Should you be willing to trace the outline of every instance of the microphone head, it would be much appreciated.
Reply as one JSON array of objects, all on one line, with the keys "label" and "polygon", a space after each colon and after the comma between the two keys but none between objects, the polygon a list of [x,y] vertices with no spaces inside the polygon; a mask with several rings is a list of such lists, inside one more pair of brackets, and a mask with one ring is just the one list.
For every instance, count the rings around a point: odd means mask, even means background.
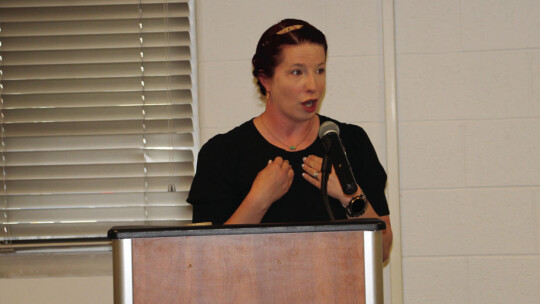
[{"label": "microphone head", "polygon": [[325,121],[327,122],[322,123],[319,129],[319,133],[318,134],[321,139],[326,135],[333,132],[339,135],[339,128],[334,122],[330,121]]}]

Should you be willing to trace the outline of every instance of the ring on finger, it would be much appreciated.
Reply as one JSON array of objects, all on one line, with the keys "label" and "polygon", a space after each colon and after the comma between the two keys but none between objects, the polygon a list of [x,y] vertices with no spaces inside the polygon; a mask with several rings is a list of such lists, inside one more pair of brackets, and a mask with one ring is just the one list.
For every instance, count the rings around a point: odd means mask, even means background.
[{"label": "ring on finger", "polygon": [[319,173],[319,171],[316,171],[315,174],[314,172],[312,176],[317,179],[318,179]]}]

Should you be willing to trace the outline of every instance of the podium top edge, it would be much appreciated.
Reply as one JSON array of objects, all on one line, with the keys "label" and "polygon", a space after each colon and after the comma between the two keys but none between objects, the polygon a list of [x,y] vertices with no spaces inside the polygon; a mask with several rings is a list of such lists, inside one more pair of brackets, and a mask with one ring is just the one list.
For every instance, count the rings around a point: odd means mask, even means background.
[{"label": "podium top edge", "polygon": [[298,233],[319,232],[342,231],[374,231],[386,229],[386,223],[378,219],[350,219],[330,222],[314,222],[292,223],[275,223],[232,225],[195,225],[173,226],[120,226],[112,227],[108,232],[108,239],[114,239],[150,238],[159,237],[195,236],[212,235],[258,234],[281,233]]}]

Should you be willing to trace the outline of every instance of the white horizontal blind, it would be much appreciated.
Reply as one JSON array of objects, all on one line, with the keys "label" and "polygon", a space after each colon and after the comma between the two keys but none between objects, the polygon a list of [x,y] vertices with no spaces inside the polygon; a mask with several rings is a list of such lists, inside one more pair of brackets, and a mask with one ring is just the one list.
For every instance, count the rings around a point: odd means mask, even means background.
[{"label": "white horizontal blind", "polygon": [[26,0],[0,0],[0,67],[2,195],[0,199],[1,241],[99,237],[104,237],[111,226],[149,224],[182,224],[191,221],[191,209],[185,201],[194,172],[193,109],[190,56],[190,9],[188,0]]}]

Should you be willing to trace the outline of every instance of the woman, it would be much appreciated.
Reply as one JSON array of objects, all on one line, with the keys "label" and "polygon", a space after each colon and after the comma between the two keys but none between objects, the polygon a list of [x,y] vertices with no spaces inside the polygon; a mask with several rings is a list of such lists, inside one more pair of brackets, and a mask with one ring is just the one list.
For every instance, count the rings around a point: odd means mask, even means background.
[{"label": "woman", "polygon": [[[266,103],[265,111],[257,117],[244,123],[225,134],[218,135],[208,141],[200,150],[197,169],[187,201],[193,205],[193,222],[211,222],[215,224],[240,224],[270,222],[324,221],[329,219],[329,214],[322,199],[320,176],[323,148],[318,132],[321,122],[332,121],[339,126],[341,138],[358,185],[356,193],[347,196],[342,190],[333,169],[328,179],[328,193],[331,211],[336,219],[345,219],[353,216],[369,218],[380,218],[386,222],[387,228],[383,232],[383,250],[384,260],[388,258],[392,237],[388,207],[384,193],[386,175],[364,130],[358,126],[341,123],[316,113],[325,90],[327,43],[324,34],[304,20],[286,19],[269,28],[260,39],[253,60],[253,74]],[[358,200],[366,205],[365,212],[356,214],[349,213],[352,200],[356,205]]]}]

